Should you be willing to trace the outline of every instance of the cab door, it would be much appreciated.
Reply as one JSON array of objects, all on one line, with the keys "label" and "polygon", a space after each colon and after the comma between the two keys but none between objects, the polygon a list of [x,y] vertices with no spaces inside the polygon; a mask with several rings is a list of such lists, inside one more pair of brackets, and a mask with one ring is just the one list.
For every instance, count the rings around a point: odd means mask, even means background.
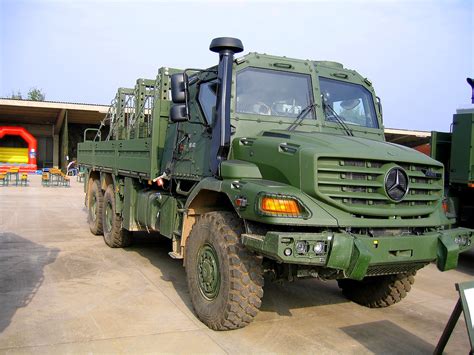
[{"label": "cab door", "polygon": [[174,174],[184,178],[188,178],[192,180],[200,179],[204,176],[210,176],[209,160],[211,137],[211,127],[215,114],[215,110],[217,94],[217,80],[196,83],[189,86],[189,94],[190,98],[189,105],[190,121],[179,124],[177,128],[177,135],[175,153]]}]

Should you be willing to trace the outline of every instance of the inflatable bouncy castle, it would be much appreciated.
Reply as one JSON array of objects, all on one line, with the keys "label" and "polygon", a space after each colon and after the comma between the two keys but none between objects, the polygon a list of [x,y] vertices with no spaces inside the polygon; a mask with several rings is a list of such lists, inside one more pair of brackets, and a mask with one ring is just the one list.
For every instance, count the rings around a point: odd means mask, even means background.
[{"label": "inflatable bouncy castle", "polygon": [[[37,152],[37,141],[25,128],[12,126],[0,126],[0,172],[7,171],[12,168],[19,168],[19,172],[33,172],[37,170],[36,154]],[[28,148],[2,147],[2,138],[7,135],[12,135],[21,137],[28,145]]]}]

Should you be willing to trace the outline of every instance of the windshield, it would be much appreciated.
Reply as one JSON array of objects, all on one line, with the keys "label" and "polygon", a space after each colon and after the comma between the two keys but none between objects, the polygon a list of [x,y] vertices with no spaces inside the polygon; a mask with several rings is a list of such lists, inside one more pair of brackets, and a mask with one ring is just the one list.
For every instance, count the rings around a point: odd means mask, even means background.
[{"label": "windshield", "polygon": [[[237,73],[237,81],[236,88],[237,92],[236,105],[236,112],[243,113],[261,115],[289,117],[294,118],[298,116],[302,111],[312,103],[311,79],[309,75],[279,71],[254,68],[247,68]],[[313,118],[313,111],[304,116],[307,118]]]},{"label": "windshield", "polygon": [[361,85],[320,77],[320,85],[323,102],[327,109],[324,109],[325,115],[327,121],[336,121],[339,117],[344,123],[372,128],[379,128],[375,110],[372,94],[365,88]]}]

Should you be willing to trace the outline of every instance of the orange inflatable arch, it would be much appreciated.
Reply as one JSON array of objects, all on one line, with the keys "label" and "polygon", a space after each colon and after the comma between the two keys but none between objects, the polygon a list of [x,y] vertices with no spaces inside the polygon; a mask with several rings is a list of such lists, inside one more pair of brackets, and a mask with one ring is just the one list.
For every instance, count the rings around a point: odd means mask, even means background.
[{"label": "orange inflatable arch", "polygon": [[0,139],[7,135],[14,135],[19,136],[27,142],[28,146],[28,165],[36,165],[37,141],[26,129],[22,127],[10,126],[0,126]]}]

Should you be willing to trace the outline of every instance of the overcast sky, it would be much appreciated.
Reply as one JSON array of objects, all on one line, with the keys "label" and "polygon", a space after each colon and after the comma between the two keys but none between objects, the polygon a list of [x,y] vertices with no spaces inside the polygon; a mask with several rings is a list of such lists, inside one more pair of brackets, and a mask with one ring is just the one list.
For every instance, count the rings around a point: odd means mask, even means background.
[{"label": "overcast sky", "polygon": [[203,68],[216,64],[217,56],[208,50],[211,39],[218,36],[235,36],[243,41],[245,50],[305,59],[337,61],[369,78],[383,102],[386,127],[428,130],[448,130],[456,107],[470,107],[470,90],[464,78],[474,76],[474,0],[436,1],[343,1],[289,2],[253,1],[226,2],[138,1],[42,1],[0,0],[0,96],[6,97],[19,90],[25,94],[33,85],[46,92],[46,100],[108,104],[119,87],[132,87],[138,77],[155,78],[158,67]]}]

